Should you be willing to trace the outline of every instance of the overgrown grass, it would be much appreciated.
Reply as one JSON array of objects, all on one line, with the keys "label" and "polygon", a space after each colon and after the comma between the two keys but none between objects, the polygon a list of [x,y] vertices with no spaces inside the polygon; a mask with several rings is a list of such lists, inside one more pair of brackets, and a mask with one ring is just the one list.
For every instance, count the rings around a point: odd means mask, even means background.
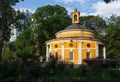
[{"label": "overgrown grass", "polygon": [[22,67],[20,63],[15,61],[11,62],[2,62],[0,65],[0,82],[120,82],[120,71],[116,69],[117,70],[113,69],[105,69],[96,65],[90,66],[92,67],[86,66],[84,66],[84,65],[77,68],[74,68],[70,66],[66,66],[63,64],[49,64],[48,66],[44,67],[42,67],[39,65],[32,64],[28,66]]}]

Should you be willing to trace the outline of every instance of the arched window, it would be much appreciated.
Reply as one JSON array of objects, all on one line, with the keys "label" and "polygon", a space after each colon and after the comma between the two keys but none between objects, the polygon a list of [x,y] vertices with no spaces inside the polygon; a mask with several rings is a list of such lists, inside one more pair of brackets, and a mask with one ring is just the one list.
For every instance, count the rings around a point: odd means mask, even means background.
[{"label": "arched window", "polygon": [[77,15],[74,15],[74,21],[77,21]]}]

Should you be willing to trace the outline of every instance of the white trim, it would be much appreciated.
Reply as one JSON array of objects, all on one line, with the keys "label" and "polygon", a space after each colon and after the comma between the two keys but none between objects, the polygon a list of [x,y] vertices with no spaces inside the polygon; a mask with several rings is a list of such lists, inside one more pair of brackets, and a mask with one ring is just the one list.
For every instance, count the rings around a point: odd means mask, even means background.
[{"label": "white trim", "polygon": [[88,47],[87,52],[90,52],[90,49]]},{"label": "white trim", "polygon": [[[64,50],[68,50],[72,49],[73,50],[78,49],[80,48],[64,48]],[[96,50],[96,48],[89,48],[91,50]],[[88,48],[82,48],[82,50],[87,50]],[[62,50],[62,48],[57,48],[57,50]],[[55,48],[51,49],[54,50],[55,50]]]},{"label": "white trim", "polygon": [[103,50],[103,58],[106,59],[106,47],[104,45]]},{"label": "white trim", "polygon": [[50,44],[49,53],[52,51],[52,44]]},{"label": "white trim", "polygon": [[[66,42],[66,43],[70,41],[71,38],[67,38],[69,39],[60,39],[58,40],[54,39],[47,41],[46,42],[47,45],[53,44],[57,43]],[[104,44],[100,42],[101,41],[95,40],[89,40],[83,39],[85,40],[78,39],[74,39],[74,41],[79,42],[90,42],[95,43]]]},{"label": "white trim", "polygon": [[57,52],[57,49],[55,49],[55,52]]},{"label": "white trim", "polygon": [[64,60],[64,62],[77,62],[79,60]]},{"label": "white trim", "polygon": [[91,51],[90,53],[90,58],[92,58]]},{"label": "white trim", "polygon": [[50,55],[52,51],[52,44],[49,44],[48,53],[50,58]]},{"label": "white trim", "polygon": [[70,49],[70,53],[71,52],[74,50],[72,48],[68,48]]},{"label": "white trim", "polygon": [[82,42],[79,42],[78,45],[78,64],[82,64]]},{"label": "white trim", "polygon": [[49,56],[49,52],[48,45],[46,45],[46,61],[48,61]]},{"label": "white trim", "polygon": [[[64,48],[65,50],[69,49],[67,50],[74,49],[79,49],[77,48]],[[57,50],[62,50],[62,46],[61,48],[57,48]],[[55,48],[51,49],[54,50],[55,50]]]}]

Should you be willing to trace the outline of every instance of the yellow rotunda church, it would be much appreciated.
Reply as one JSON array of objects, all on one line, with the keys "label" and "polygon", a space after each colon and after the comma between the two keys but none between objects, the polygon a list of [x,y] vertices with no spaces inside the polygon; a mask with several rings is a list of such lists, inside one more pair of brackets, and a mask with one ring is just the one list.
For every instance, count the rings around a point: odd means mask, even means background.
[{"label": "yellow rotunda church", "polygon": [[46,61],[49,61],[50,57],[53,57],[57,59],[59,63],[60,61],[61,63],[61,61],[67,64],[82,64],[84,59],[101,58],[105,59],[106,57],[106,49],[104,44],[99,40],[95,34],[95,32],[94,31],[89,29],[84,26],[79,24],[80,11],[79,13],[76,8],[73,13],[72,11],[72,23],[71,25],[67,27],[63,30],[60,31],[55,34],[56,35],[56,39],[51,39],[53,40],[46,41]]}]

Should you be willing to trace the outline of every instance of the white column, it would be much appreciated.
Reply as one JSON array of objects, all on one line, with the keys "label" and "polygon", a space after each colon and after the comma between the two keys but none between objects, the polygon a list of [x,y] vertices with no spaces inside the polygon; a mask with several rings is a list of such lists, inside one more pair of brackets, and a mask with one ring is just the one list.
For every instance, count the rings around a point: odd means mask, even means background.
[{"label": "white column", "polygon": [[62,49],[62,55],[61,53],[62,59],[60,60],[64,61],[64,46],[65,42],[62,42],[62,47],[61,51]]},{"label": "white column", "polygon": [[99,56],[99,44],[96,43],[96,58],[100,57]]},{"label": "white column", "polygon": [[[90,52],[90,48],[88,48],[87,51],[88,52],[91,54],[89,54],[90,56],[91,59],[92,57],[91,52]],[[86,56],[86,58],[87,58],[87,57]]]},{"label": "white column", "polygon": [[52,44],[49,44],[48,54],[49,54],[48,56],[50,57],[50,53],[51,55],[52,53]]},{"label": "white column", "polygon": [[78,45],[78,64],[82,64],[82,42],[79,42]]},{"label": "white column", "polygon": [[49,52],[48,45],[46,45],[46,61],[48,61],[49,56]]},{"label": "white column", "polygon": [[103,58],[106,59],[106,47],[104,45],[103,50]]},{"label": "white column", "polygon": [[52,49],[52,44],[50,44],[49,53],[51,53]]}]

